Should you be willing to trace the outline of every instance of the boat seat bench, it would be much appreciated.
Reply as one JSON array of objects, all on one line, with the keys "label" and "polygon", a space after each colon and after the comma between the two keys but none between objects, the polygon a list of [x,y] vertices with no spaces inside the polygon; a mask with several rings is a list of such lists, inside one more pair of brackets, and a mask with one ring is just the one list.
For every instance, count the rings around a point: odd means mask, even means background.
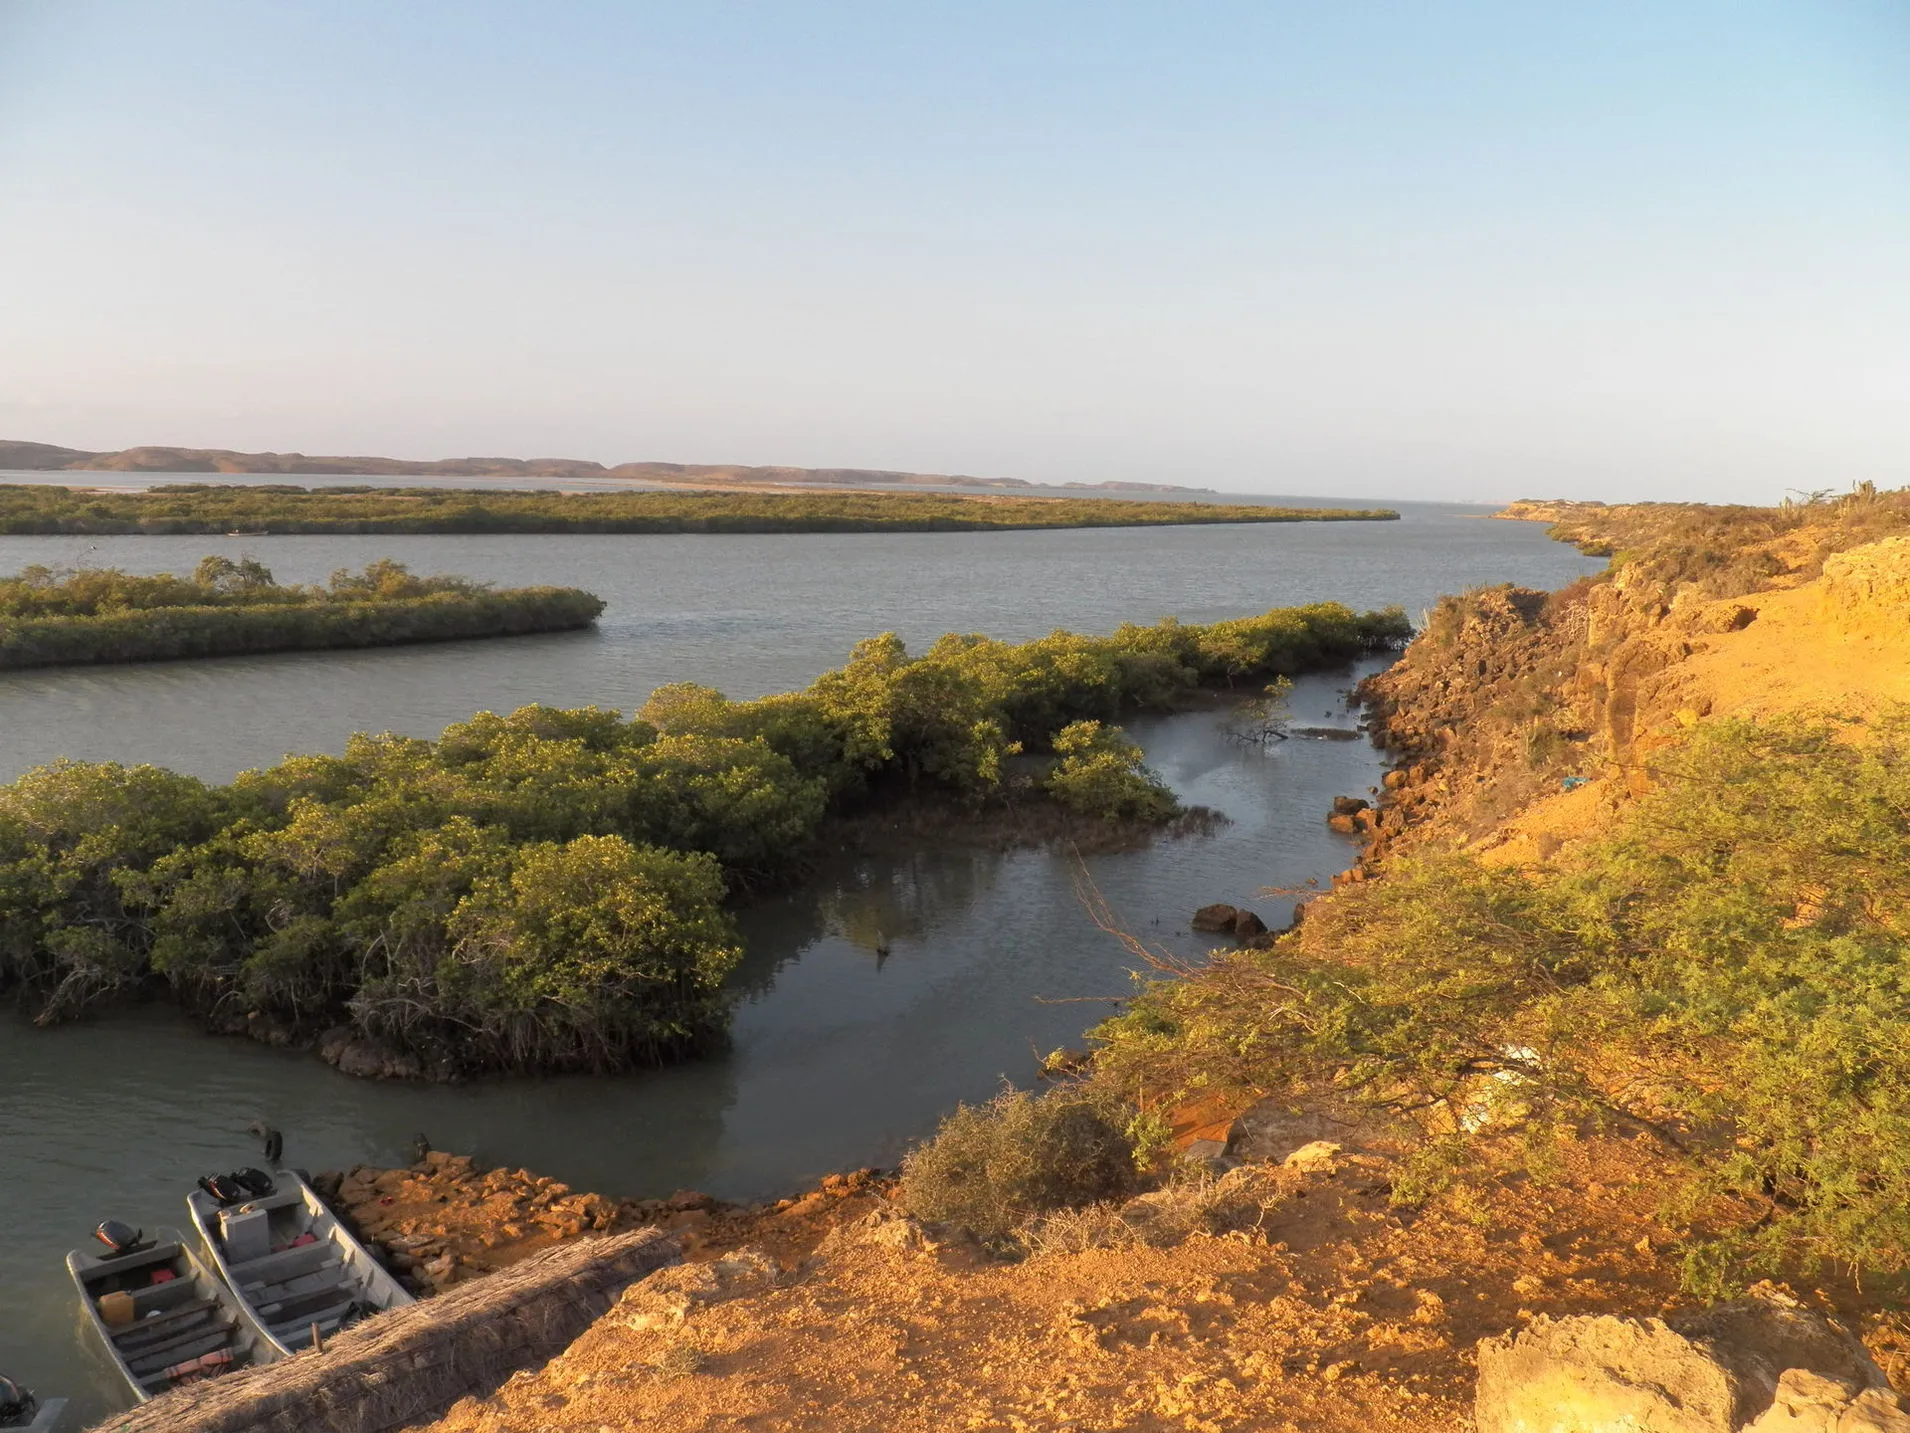
[{"label": "boat seat bench", "polygon": [[335,1331],[352,1305],[351,1300],[281,1323],[274,1322],[268,1326],[270,1332],[288,1346],[297,1347],[301,1341],[309,1337],[309,1330],[316,1324],[322,1336]]},{"label": "boat seat bench", "polygon": [[128,1360],[128,1366],[136,1376],[145,1377],[176,1364],[231,1345],[233,1341],[233,1330],[229,1325],[195,1339],[183,1342],[163,1351]]},{"label": "boat seat bench", "polygon": [[255,1304],[254,1308],[261,1320],[275,1325],[304,1317],[309,1310],[326,1308],[335,1305],[347,1307],[357,1298],[356,1288],[342,1283],[336,1283],[283,1300],[264,1304]]},{"label": "boat seat bench", "polygon": [[201,1335],[216,1323],[229,1328],[233,1322],[230,1318],[220,1319],[220,1310],[213,1308],[197,1311],[193,1317],[173,1324],[144,1339],[115,1339],[114,1343],[121,1356],[128,1359],[134,1359]]},{"label": "boat seat bench", "polygon": [[110,1331],[114,1343],[123,1346],[155,1331],[173,1327],[184,1321],[218,1307],[217,1299],[206,1297],[198,1298]]},{"label": "boat seat bench", "polygon": [[338,1248],[329,1241],[320,1240],[313,1243],[290,1248],[255,1259],[228,1265],[232,1281],[239,1286],[265,1285],[288,1280],[340,1259]]},{"label": "boat seat bench", "polygon": [[339,1287],[349,1282],[346,1272],[335,1264],[275,1284],[241,1285],[239,1291],[244,1299],[255,1308],[261,1308],[323,1290]]}]

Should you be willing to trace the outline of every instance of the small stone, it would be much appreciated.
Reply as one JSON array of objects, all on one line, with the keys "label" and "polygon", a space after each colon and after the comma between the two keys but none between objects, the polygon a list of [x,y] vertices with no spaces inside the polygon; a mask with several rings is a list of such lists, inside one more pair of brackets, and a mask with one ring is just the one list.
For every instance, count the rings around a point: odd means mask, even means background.
[{"label": "small stone", "polygon": [[1324,1140],[1317,1140],[1299,1147],[1288,1154],[1282,1162],[1285,1168],[1304,1173],[1330,1173],[1337,1169],[1342,1147],[1336,1143]]}]

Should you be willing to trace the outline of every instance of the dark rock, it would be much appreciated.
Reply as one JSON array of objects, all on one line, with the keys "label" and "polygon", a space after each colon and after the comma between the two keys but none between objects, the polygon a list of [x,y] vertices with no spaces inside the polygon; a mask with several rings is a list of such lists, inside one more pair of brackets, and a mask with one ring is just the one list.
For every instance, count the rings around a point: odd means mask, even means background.
[{"label": "dark rock", "polygon": [[351,1028],[340,1026],[327,1031],[318,1039],[317,1052],[323,1060],[345,1074],[360,1078],[413,1080],[422,1078],[424,1070],[416,1057],[359,1037]]},{"label": "dark rock", "polygon": [[1350,816],[1369,808],[1370,802],[1364,798],[1341,795],[1333,798],[1332,813]]},{"label": "dark rock", "polygon": [[1235,907],[1221,902],[1200,907],[1191,919],[1191,930],[1204,933],[1232,933],[1241,911]]},{"label": "dark rock", "polygon": [[1233,926],[1233,932],[1237,938],[1245,940],[1267,934],[1268,928],[1259,916],[1253,912],[1244,908],[1238,909]]}]

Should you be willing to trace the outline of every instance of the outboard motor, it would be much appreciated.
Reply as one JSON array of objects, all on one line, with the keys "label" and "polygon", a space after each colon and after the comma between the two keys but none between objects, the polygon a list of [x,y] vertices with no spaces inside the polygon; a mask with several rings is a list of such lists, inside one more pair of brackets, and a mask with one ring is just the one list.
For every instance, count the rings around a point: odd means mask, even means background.
[{"label": "outboard motor", "polygon": [[92,1236],[109,1250],[106,1258],[117,1258],[139,1252],[152,1247],[152,1241],[144,1238],[142,1231],[117,1220],[108,1219],[99,1223]]},{"label": "outboard motor", "polygon": [[276,1186],[272,1176],[254,1168],[248,1168],[230,1172],[200,1177],[198,1186],[223,1207],[270,1195],[275,1191]]},{"label": "outboard motor", "polygon": [[10,1378],[0,1376],[0,1429],[26,1427],[32,1422],[39,1407],[39,1401],[32,1392]]}]

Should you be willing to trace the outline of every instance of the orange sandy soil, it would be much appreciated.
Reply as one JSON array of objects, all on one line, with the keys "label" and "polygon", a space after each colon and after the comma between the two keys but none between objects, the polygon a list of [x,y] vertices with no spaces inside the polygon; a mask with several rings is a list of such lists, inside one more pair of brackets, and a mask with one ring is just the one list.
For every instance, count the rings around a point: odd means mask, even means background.
[{"label": "orange sandy soil", "polygon": [[654,1226],[675,1232],[688,1257],[712,1257],[749,1240],[785,1259],[798,1259],[815,1246],[835,1223],[885,1203],[888,1184],[873,1169],[832,1176],[804,1197],[760,1206],[732,1206],[695,1191],[680,1191],[666,1200],[616,1201],[522,1170],[478,1170],[470,1157],[435,1151],[412,1167],[381,1170],[367,1167],[319,1175],[314,1184],[372,1251],[416,1293],[427,1294],[502,1268],[557,1243],[593,1233],[619,1233]]},{"label": "orange sandy soil", "polygon": [[[1415,1209],[1392,1205],[1393,1163],[1381,1153],[1348,1151],[1320,1164],[1272,1170],[1248,1217],[1158,1248],[1140,1241],[1008,1261],[909,1221],[894,1203],[894,1181],[869,1170],[832,1178],[801,1198],[742,1208],[687,1191],[664,1201],[612,1202],[521,1171],[477,1172],[466,1157],[439,1155],[412,1169],[353,1172],[366,1200],[344,1210],[384,1254],[410,1247],[451,1255],[450,1277],[406,1273],[422,1293],[497,1268],[558,1241],[653,1223],[678,1231],[686,1262],[643,1281],[555,1361],[453,1408],[430,1433],[570,1433],[886,1430],[1305,1430],[1309,1433],[1438,1433],[1469,1428],[1477,1341],[1518,1328],[1536,1314],[1651,1314],[1680,1306],[1675,1230],[1658,1216],[1670,1173],[1649,1139],[1604,1138],[1560,1146],[1549,1178],[1537,1181],[1511,1157],[1480,1193]],[[1838,1283],[1812,1296],[1862,1329],[1873,1353],[1900,1384],[1910,1366],[1910,1327],[1883,1302]]]},{"label": "orange sandy soil", "polygon": [[1856,548],[1831,559],[1824,575],[1809,582],[1710,603],[1677,604],[1669,618],[1643,636],[1660,647],[1668,661],[1643,703],[1631,762],[1591,770],[1586,786],[1533,799],[1475,845],[1490,862],[1527,865],[1552,850],[1601,835],[1625,802],[1647,786],[1655,756],[1677,745],[1691,725],[1701,719],[1799,714],[1829,717],[1851,723],[1850,734],[1860,740],[1862,724],[1883,709],[1910,702],[1910,539],[1896,538]]},{"label": "orange sandy soil", "polygon": [[[689,1256],[697,1263],[646,1280],[551,1365],[452,1409],[432,1433],[599,1433],[603,1430],[846,1430],[1046,1429],[1107,1430],[1453,1430],[1470,1424],[1473,1345],[1540,1312],[1656,1312],[1676,1298],[1676,1275],[1641,1172],[1651,1153],[1624,1140],[1573,1147],[1568,1182],[1541,1188],[1514,1169],[1466,1208],[1393,1209],[1386,1160],[1345,1154],[1323,1167],[1282,1171],[1257,1226],[1193,1235],[1170,1249],[1133,1245],[999,1262],[968,1243],[936,1243],[875,1195],[832,1201],[836,1230],[808,1258],[791,1258],[813,1231],[816,1216],[787,1211],[753,1216],[752,1248],[780,1250],[771,1261],[704,1243]],[[806,1227],[793,1241],[781,1226],[793,1221]]]},{"label": "orange sandy soil", "polygon": [[687,1192],[666,1201],[614,1203],[519,1171],[477,1172],[464,1157],[437,1154],[413,1169],[347,1172],[338,1204],[423,1292],[500,1267],[559,1240],[654,1222],[681,1232],[687,1264],[644,1281],[553,1364],[452,1409],[435,1433],[584,1432],[646,1428],[685,1430],[1198,1429],[1423,1430],[1464,1428],[1469,1423],[1473,1345],[1540,1312],[1655,1312],[1677,1298],[1670,1231],[1655,1222],[1654,1153],[1647,1144],[1609,1140],[1565,1148],[1565,1177],[1540,1185],[1512,1166],[1477,1200],[1413,1210],[1391,1206],[1391,1162],[1376,1153],[1344,1153],[1320,1165],[1273,1171],[1244,1218],[1166,1248],[1134,1242],[1005,1262],[962,1240],[940,1240],[900,1215],[891,1181],[869,1171],[833,1178],[800,1199],[742,1209]]}]

